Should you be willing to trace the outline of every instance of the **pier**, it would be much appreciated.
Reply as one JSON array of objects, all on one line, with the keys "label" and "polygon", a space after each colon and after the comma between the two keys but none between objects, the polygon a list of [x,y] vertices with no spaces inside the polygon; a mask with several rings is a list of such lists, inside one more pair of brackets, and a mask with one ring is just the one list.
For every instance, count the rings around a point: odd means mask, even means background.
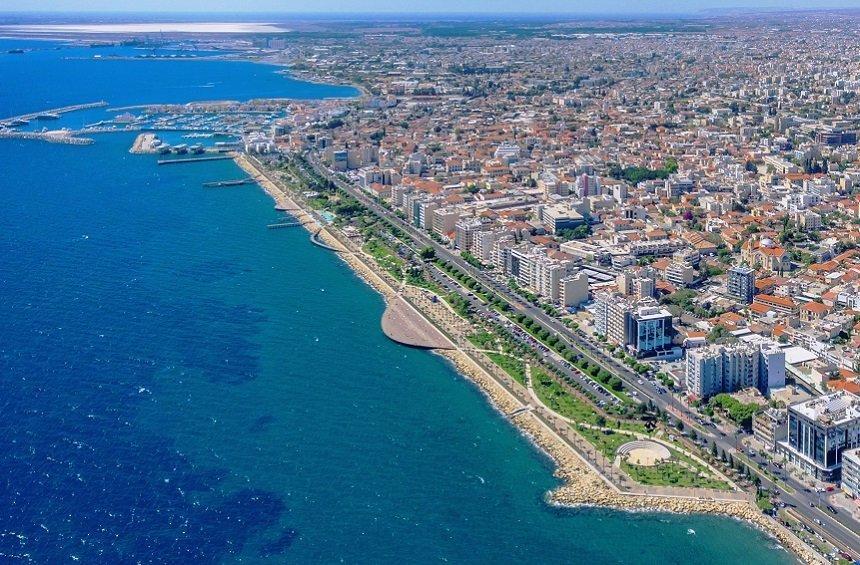
[{"label": "pier", "polygon": [[68,106],[25,114],[11,117],[0,120],[0,125],[25,124],[33,120],[43,118],[57,119],[63,114],[71,112],[96,108],[108,106],[106,101],[95,102]]},{"label": "pier", "polygon": [[133,154],[148,154],[155,153],[156,149],[154,145],[157,139],[154,133],[145,133],[137,136],[129,152]]},{"label": "pier", "polygon": [[203,187],[212,188],[228,187],[237,186],[254,183],[255,181],[252,177],[248,177],[244,179],[231,180],[219,181],[207,182],[203,183]]},{"label": "pier", "polygon": [[[322,241],[319,236],[322,228],[311,235],[310,239],[312,243],[318,246],[331,251],[338,252],[344,251],[343,250],[327,244]],[[310,221],[306,223],[315,223],[314,221]]]},{"label": "pier", "polygon": [[213,155],[213,156],[173,159],[162,159],[157,161],[158,166],[159,165],[184,164],[210,161],[225,160],[230,160],[234,157],[227,155]]},{"label": "pier", "polygon": [[275,229],[293,227],[302,227],[316,222],[310,218],[305,220],[298,220],[278,222],[266,225],[270,229]]},{"label": "pier", "polygon": [[297,221],[293,222],[285,222],[268,224],[267,227],[269,229],[276,229],[294,227],[301,227],[304,223]]}]

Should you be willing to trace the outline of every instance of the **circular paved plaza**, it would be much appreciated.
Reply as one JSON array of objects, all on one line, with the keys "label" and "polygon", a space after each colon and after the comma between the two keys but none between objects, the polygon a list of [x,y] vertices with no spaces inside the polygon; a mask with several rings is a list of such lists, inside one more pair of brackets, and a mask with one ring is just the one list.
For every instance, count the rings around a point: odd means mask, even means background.
[{"label": "circular paved plaza", "polygon": [[645,440],[639,440],[626,443],[619,447],[616,454],[631,464],[642,466],[653,466],[658,464],[671,458],[671,452],[664,446],[656,442]]}]

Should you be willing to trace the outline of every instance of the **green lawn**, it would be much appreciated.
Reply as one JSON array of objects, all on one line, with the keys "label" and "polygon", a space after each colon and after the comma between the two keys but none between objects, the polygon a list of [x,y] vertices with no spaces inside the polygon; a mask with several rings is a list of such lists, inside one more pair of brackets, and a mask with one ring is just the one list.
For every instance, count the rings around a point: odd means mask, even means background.
[{"label": "green lawn", "polygon": [[469,336],[468,337],[469,341],[479,349],[496,349],[496,338],[495,334],[484,330],[481,330]]},{"label": "green lawn", "polygon": [[773,504],[770,501],[769,496],[762,493],[757,496],[756,501],[757,506],[762,510],[766,512],[771,512],[774,508]]},{"label": "green lawn", "polygon": [[420,270],[419,272],[409,272],[406,277],[406,283],[410,285],[427,289],[440,296],[443,292],[441,287],[433,281],[427,279]]},{"label": "green lawn", "polygon": [[[726,490],[730,488],[728,484],[721,480],[714,478],[709,470],[689,457],[675,450],[671,450],[674,459],[651,467],[632,465],[624,461],[621,462],[622,469],[635,481],[643,485],[688,487]],[[618,447],[636,438],[627,434],[576,427],[577,432],[608,458],[614,460]],[[704,472],[705,476],[700,476],[699,472]]]},{"label": "green lawn", "polygon": [[363,250],[373,257],[378,264],[393,276],[399,280],[403,278],[403,260],[396,255],[391,249],[375,238],[371,238],[364,246]]},{"label": "green lawn", "polygon": [[532,372],[532,384],[535,392],[540,400],[552,410],[576,422],[582,422],[594,425],[597,423],[598,414],[589,404],[567,391],[561,384],[541,370],[536,368]]},{"label": "green lawn", "polygon": [[722,490],[728,490],[729,486],[725,482],[709,477],[699,476],[698,472],[691,470],[676,460],[670,460],[651,467],[632,465],[622,460],[621,465],[623,470],[634,480],[642,485],[688,487],[697,488],[706,488]]},{"label": "green lawn", "polygon": [[520,360],[501,353],[485,353],[492,361],[506,372],[520,384],[525,386],[526,382],[525,364]]},{"label": "green lawn", "polygon": [[636,438],[629,435],[613,432],[608,432],[587,428],[576,428],[578,433],[593,445],[608,458],[614,460],[617,449],[622,445]]}]

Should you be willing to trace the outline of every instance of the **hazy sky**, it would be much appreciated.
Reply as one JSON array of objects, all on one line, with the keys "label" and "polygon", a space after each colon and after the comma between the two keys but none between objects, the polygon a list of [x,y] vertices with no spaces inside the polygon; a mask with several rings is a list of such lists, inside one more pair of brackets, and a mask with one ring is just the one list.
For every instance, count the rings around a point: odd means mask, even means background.
[{"label": "hazy sky", "polygon": [[591,13],[689,13],[711,8],[732,7],[789,8],[860,8],[860,0],[723,0],[531,0],[527,2],[520,0],[410,0],[313,0],[309,1],[277,0],[0,0],[0,11],[38,11],[42,12],[73,11],[194,12],[241,12],[330,13],[384,12],[407,13],[497,12]]}]

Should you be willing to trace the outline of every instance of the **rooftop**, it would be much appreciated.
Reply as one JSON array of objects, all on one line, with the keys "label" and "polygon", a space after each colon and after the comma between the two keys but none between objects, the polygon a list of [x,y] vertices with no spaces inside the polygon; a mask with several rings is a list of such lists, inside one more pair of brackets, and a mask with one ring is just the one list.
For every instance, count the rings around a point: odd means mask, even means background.
[{"label": "rooftop", "polygon": [[860,397],[845,391],[836,392],[790,406],[790,410],[818,423],[828,426],[839,424],[860,418]]}]

